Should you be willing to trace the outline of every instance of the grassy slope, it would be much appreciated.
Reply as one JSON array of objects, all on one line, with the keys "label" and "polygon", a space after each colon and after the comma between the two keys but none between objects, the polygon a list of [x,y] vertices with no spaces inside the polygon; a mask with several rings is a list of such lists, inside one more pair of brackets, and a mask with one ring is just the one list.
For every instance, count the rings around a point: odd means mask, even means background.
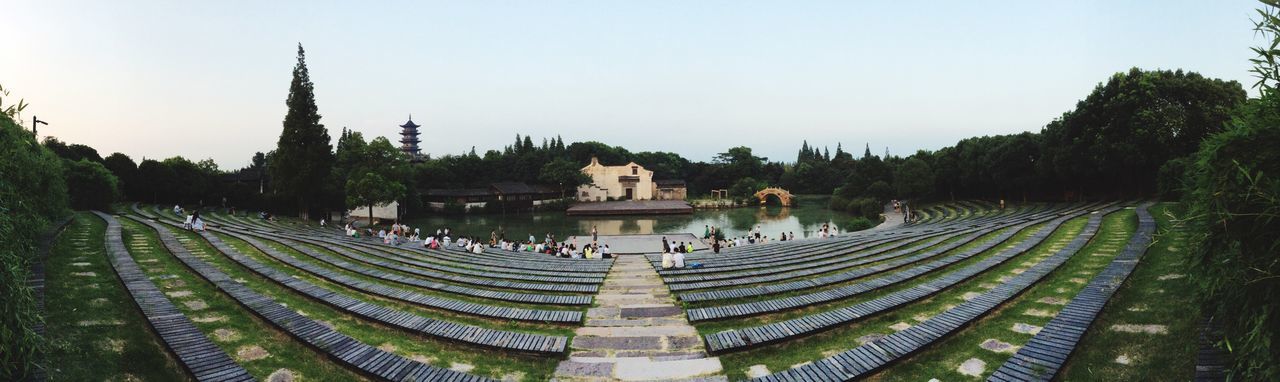
[{"label": "grassy slope", "polygon": [[[476,367],[471,373],[498,378],[511,374],[522,374],[525,380],[547,380],[554,369],[559,360],[507,355],[458,344],[450,343],[412,335],[400,330],[373,324],[301,295],[258,275],[223,256],[196,235],[180,230],[173,230],[179,237],[187,239],[186,246],[196,254],[201,252],[211,255],[203,259],[213,264],[233,278],[245,280],[245,285],[292,308],[306,313],[308,317],[327,322],[340,332],[372,345],[394,347],[394,352],[407,357],[418,356],[426,357],[434,365],[447,368],[454,362],[470,364]],[[346,290],[312,277],[302,275],[303,279],[331,290],[337,290],[363,300],[406,310],[418,310],[405,305],[384,300],[380,301],[350,290]],[[269,261],[268,257],[253,249],[247,243],[227,237],[221,238],[228,243],[261,262],[301,275],[297,270]],[[416,313],[430,316],[421,310]]]},{"label": "grassy slope", "polygon": [[[731,380],[744,379],[746,368],[758,364],[764,364],[772,371],[779,371],[800,363],[814,361],[857,346],[856,339],[865,335],[891,333],[889,326],[900,322],[915,323],[917,317],[922,318],[940,313],[963,301],[961,297],[967,292],[980,292],[1006,275],[1013,269],[1025,268],[1033,264],[1031,260],[1045,256],[1051,244],[1069,242],[1083,227],[1086,218],[1082,217],[1067,222],[1041,244],[1028,253],[1020,255],[973,278],[928,298],[812,337],[725,355],[720,358]],[[908,284],[916,285],[941,276],[986,258],[1018,241],[1022,240],[1044,224],[1040,224],[1019,233],[1008,242],[962,262]],[[872,299],[908,286],[870,293],[857,300]],[[699,325],[699,331],[707,332],[703,326]]]},{"label": "grassy slope", "polygon": [[[308,380],[350,380],[358,376],[325,359],[322,355],[290,337],[259,318],[191,270],[170,254],[159,241],[156,232],[149,227],[121,218],[126,245],[147,274],[168,294],[188,290],[192,295],[185,297],[170,297],[183,314],[192,319],[197,327],[209,337],[218,329],[228,329],[237,332],[236,338],[230,341],[212,341],[234,358],[237,351],[242,347],[256,345],[261,347],[271,355],[267,358],[238,362],[255,377],[263,379],[279,368],[288,368],[299,373]],[[207,304],[207,308],[196,310],[185,304],[193,301],[201,301]],[[226,318],[215,322],[199,322],[198,318],[219,316]]]},{"label": "grassy slope", "polygon": [[[989,375],[1010,357],[1012,353],[997,353],[978,347],[983,341],[994,339],[1020,347],[1034,336],[1011,331],[1016,322],[1044,327],[1052,318],[1027,315],[1027,310],[1034,309],[1052,312],[1060,310],[1062,306],[1038,302],[1041,298],[1052,297],[1068,300],[1082,290],[1086,283],[1108,265],[1118,251],[1122,249],[1136,228],[1136,216],[1132,210],[1120,210],[1105,217],[1102,226],[1089,244],[1059,268],[1023,293],[972,325],[958,332],[920,353],[879,373],[873,379],[892,381],[915,381],[936,378],[949,381],[978,380],[955,371],[959,365],[970,358],[980,359],[987,364],[985,376]],[[1006,271],[1005,275],[1014,275]]]},{"label": "grassy slope", "polygon": [[[1116,293],[1082,340],[1079,350],[1068,362],[1058,379],[1071,381],[1082,380],[1139,380],[1184,381],[1193,379],[1200,314],[1198,306],[1189,302],[1196,287],[1186,278],[1159,280],[1161,276],[1186,273],[1188,251],[1186,233],[1180,230],[1175,218],[1182,210],[1169,203],[1161,203],[1150,209],[1158,224],[1155,240],[1132,275]],[[1157,324],[1168,325],[1169,334],[1161,335],[1124,333],[1108,330],[1114,324]],[[1117,364],[1114,359],[1123,354],[1133,359],[1130,365]]]},{"label": "grassy slope", "polygon": [[[95,216],[83,212],[76,214],[75,219],[55,243],[47,263],[47,316],[49,380],[98,380],[121,381],[133,378],[158,381],[182,380],[187,378],[174,362],[168,358],[166,350],[158,343],[146,321],[110,266],[103,245],[105,222]],[[79,326],[84,321],[120,322],[120,325]],[[97,275],[90,277],[72,275],[76,272],[92,272]],[[89,266],[76,266],[71,263],[89,263]]]}]

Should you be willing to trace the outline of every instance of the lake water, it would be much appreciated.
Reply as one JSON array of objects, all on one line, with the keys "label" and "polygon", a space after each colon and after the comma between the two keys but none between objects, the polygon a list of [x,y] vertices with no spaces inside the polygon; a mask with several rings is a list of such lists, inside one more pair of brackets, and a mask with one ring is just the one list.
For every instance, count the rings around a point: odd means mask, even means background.
[{"label": "lake water", "polygon": [[794,233],[797,238],[815,236],[824,223],[838,229],[855,216],[827,209],[828,196],[796,196],[797,206],[791,207],[771,206],[713,210],[699,210],[687,215],[597,216],[566,216],[561,212],[548,212],[452,216],[434,215],[405,221],[412,227],[427,231],[446,226],[461,234],[488,237],[489,233],[499,227],[504,229],[508,238],[525,238],[532,233],[539,240],[548,232],[555,234],[557,238],[589,234],[592,226],[596,226],[601,235],[692,233],[701,237],[707,225],[721,227],[727,237],[744,236],[758,224],[764,236],[778,237],[781,232]]}]

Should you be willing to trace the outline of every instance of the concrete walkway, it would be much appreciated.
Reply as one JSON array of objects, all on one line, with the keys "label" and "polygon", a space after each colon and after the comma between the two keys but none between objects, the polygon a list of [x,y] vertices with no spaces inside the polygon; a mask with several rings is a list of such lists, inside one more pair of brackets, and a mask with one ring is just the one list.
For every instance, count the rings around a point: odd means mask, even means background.
[{"label": "concrete walkway", "polygon": [[571,354],[569,359],[561,362],[556,371],[553,381],[650,381],[654,380],[699,381],[726,381],[719,358],[708,358],[701,338],[674,300],[654,269],[641,255],[621,255],[615,262],[596,297],[597,306],[588,310],[586,326],[578,329],[570,345]]},{"label": "concrete walkway", "polygon": [[893,209],[892,203],[889,203],[884,206],[884,210],[883,214],[885,221],[872,229],[876,230],[890,229],[903,225],[904,214]]}]

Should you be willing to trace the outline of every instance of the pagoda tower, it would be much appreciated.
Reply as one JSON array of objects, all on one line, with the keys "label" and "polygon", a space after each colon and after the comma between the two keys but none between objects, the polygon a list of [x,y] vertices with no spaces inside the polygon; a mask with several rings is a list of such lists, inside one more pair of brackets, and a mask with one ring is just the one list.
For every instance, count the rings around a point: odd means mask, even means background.
[{"label": "pagoda tower", "polygon": [[418,137],[421,133],[417,130],[420,126],[415,124],[412,120],[411,114],[408,121],[404,124],[399,126],[403,129],[399,132],[402,137],[400,141],[402,145],[401,150],[409,156],[411,160],[418,160],[421,156],[420,149],[418,145],[421,141]]}]

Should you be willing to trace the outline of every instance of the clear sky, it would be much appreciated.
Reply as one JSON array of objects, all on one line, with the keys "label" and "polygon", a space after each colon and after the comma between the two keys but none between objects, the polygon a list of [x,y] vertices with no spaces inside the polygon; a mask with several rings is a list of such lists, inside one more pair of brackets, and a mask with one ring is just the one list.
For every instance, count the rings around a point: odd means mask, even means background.
[{"label": "clear sky", "polygon": [[50,123],[39,132],[97,148],[101,153],[124,152],[136,160],[180,155],[196,160],[212,157],[224,169],[245,166],[254,152],[273,150],[280,131],[297,42],[304,45],[323,123],[335,139],[344,125],[371,136],[398,138],[398,127],[410,113],[423,128],[424,151],[435,156],[501,148],[519,135],[561,136],[567,141],[595,140],[639,151],[673,151],[693,160],[707,160],[729,147],[744,145],[773,160],[793,161],[801,141],[859,151],[869,142],[873,152],[902,154],[947,146],[965,137],[1039,130],[1112,74],[1133,67],[1189,70],[1250,85],[1249,47],[1260,43],[1250,28],[1256,2],[1243,0],[1157,1],[523,1],[381,2],[273,1],[88,1],[4,0],[0,32],[0,84],[31,104],[24,116],[36,115]]}]

